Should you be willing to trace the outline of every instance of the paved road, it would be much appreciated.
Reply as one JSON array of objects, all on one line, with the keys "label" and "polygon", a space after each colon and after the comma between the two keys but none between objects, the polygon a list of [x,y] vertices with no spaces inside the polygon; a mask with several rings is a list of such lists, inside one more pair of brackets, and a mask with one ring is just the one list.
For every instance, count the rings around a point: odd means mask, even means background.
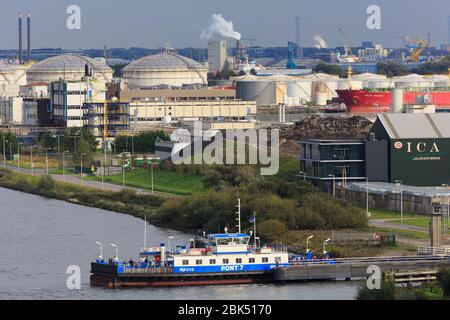
[{"label": "paved road", "polygon": [[[72,184],[90,188],[108,191],[116,192],[120,191],[124,189],[122,186],[105,182],[103,183],[99,181],[85,180],[80,179],[80,175],[68,174],[64,175],[58,174],[50,174],[54,180],[61,182],[66,182]],[[32,169],[22,168],[18,169],[17,166],[6,165],[6,169],[27,174],[32,174]],[[150,195],[153,193],[145,189],[130,187],[125,187],[128,189],[134,190],[137,194]],[[154,191],[154,195],[170,198],[177,197],[177,195],[165,193]],[[33,175],[38,176],[46,174],[46,169],[33,169]],[[2,168],[4,166],[0,166]]]}]

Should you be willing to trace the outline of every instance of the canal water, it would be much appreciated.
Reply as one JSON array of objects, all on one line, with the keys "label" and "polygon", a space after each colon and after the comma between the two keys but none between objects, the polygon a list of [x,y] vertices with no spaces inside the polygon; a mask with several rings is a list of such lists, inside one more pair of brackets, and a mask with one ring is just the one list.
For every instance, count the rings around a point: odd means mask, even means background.
[{"label": "canal water", "polygon": [[[83,206],[0,188],[0,299],[182,299],[228,299],[232,300],[251,299],[353,299],[357,283],[351,282],[318,283],[279,285],[274,284],[163,288],[152,288],[115,290],[89,287],[90,261],[96,259],[97,251],[96,241],[103,243],[105,256],[109,257],[113,255],[111,243],[119,245],[119,259],[136,258],[139,250],[143,243],[143,221],[131,216]],[[187,234],[147,225],[147,243],[156,245],[167,240],[169,236],[173,236],[172,244],[184,244],[192,237]],[[78,265],[81,270],[82,283],[80,290],[69,290],[66,286],[67,268],[72,265]]]}]

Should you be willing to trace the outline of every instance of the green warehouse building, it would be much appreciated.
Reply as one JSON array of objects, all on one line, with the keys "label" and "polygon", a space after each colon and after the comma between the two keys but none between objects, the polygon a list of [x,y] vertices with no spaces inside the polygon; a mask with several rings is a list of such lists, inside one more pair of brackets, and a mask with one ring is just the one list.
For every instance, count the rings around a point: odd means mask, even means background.
[{"label": "green warehouse building", "polygon": [[393,183],[401,180],[403,184],[419,186],[441,186],[445,184],[450,184],[450,113],[420,114],[398,114],[380,114],[370,131],[365,144],[365,153],[366,175],[369,181],[384,181]]}]

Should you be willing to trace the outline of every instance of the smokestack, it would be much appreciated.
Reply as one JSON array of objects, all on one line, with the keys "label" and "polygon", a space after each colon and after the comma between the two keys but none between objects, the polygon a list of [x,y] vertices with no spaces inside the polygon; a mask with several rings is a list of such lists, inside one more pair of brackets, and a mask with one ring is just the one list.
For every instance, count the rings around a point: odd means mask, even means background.
[{"label": "smokestack", "polygon": [[27,16],[27,60],[28,62],[31,61],[31,13],[28,13]]},{"label": "smokestack", "polygon": [[236,65],[239,64],[241,57],[241,44],[240,40],[236,40]]},{"label": "smokestack", "polygon": [[18,17],[19,21],[19,54],[18,56],[19,64],[22,64],[23,61],[22,56],[22,13],[19,13]]}]

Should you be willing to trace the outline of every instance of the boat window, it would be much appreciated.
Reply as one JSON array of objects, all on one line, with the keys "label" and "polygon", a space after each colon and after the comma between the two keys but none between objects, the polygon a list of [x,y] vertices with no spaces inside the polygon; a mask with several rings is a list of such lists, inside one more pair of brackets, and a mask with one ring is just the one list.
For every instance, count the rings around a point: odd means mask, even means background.
[{"label": "boat window", "polygon": [[201,265],[202,264],[202,260],[201,259],[197,259],[199,260],[196,260],[196,265]]},{"label": "boat window", "polygon": [[263,257],[262,260],[263,263],[267,263],[268,261],[268,257]]},{"label": "boat window", "polygon": [[223,264],[228,264],[229,263],[229,259],[223,259]]},{"label": "boat window", "polygon": [[242,263],[242,258],[236,258],[236,263]]},{"label": "boat window", "polygon": [[249,258],[249,263],[255,263],[255,258]]},{"label": "boat window", "polygon": [[182,260],[182,265],[188,265],[189,264],[189,260]]},{"label": "boat window", "polygon": [[216,259],[210,259],[209,262],[211,264],[216,264]]}]

